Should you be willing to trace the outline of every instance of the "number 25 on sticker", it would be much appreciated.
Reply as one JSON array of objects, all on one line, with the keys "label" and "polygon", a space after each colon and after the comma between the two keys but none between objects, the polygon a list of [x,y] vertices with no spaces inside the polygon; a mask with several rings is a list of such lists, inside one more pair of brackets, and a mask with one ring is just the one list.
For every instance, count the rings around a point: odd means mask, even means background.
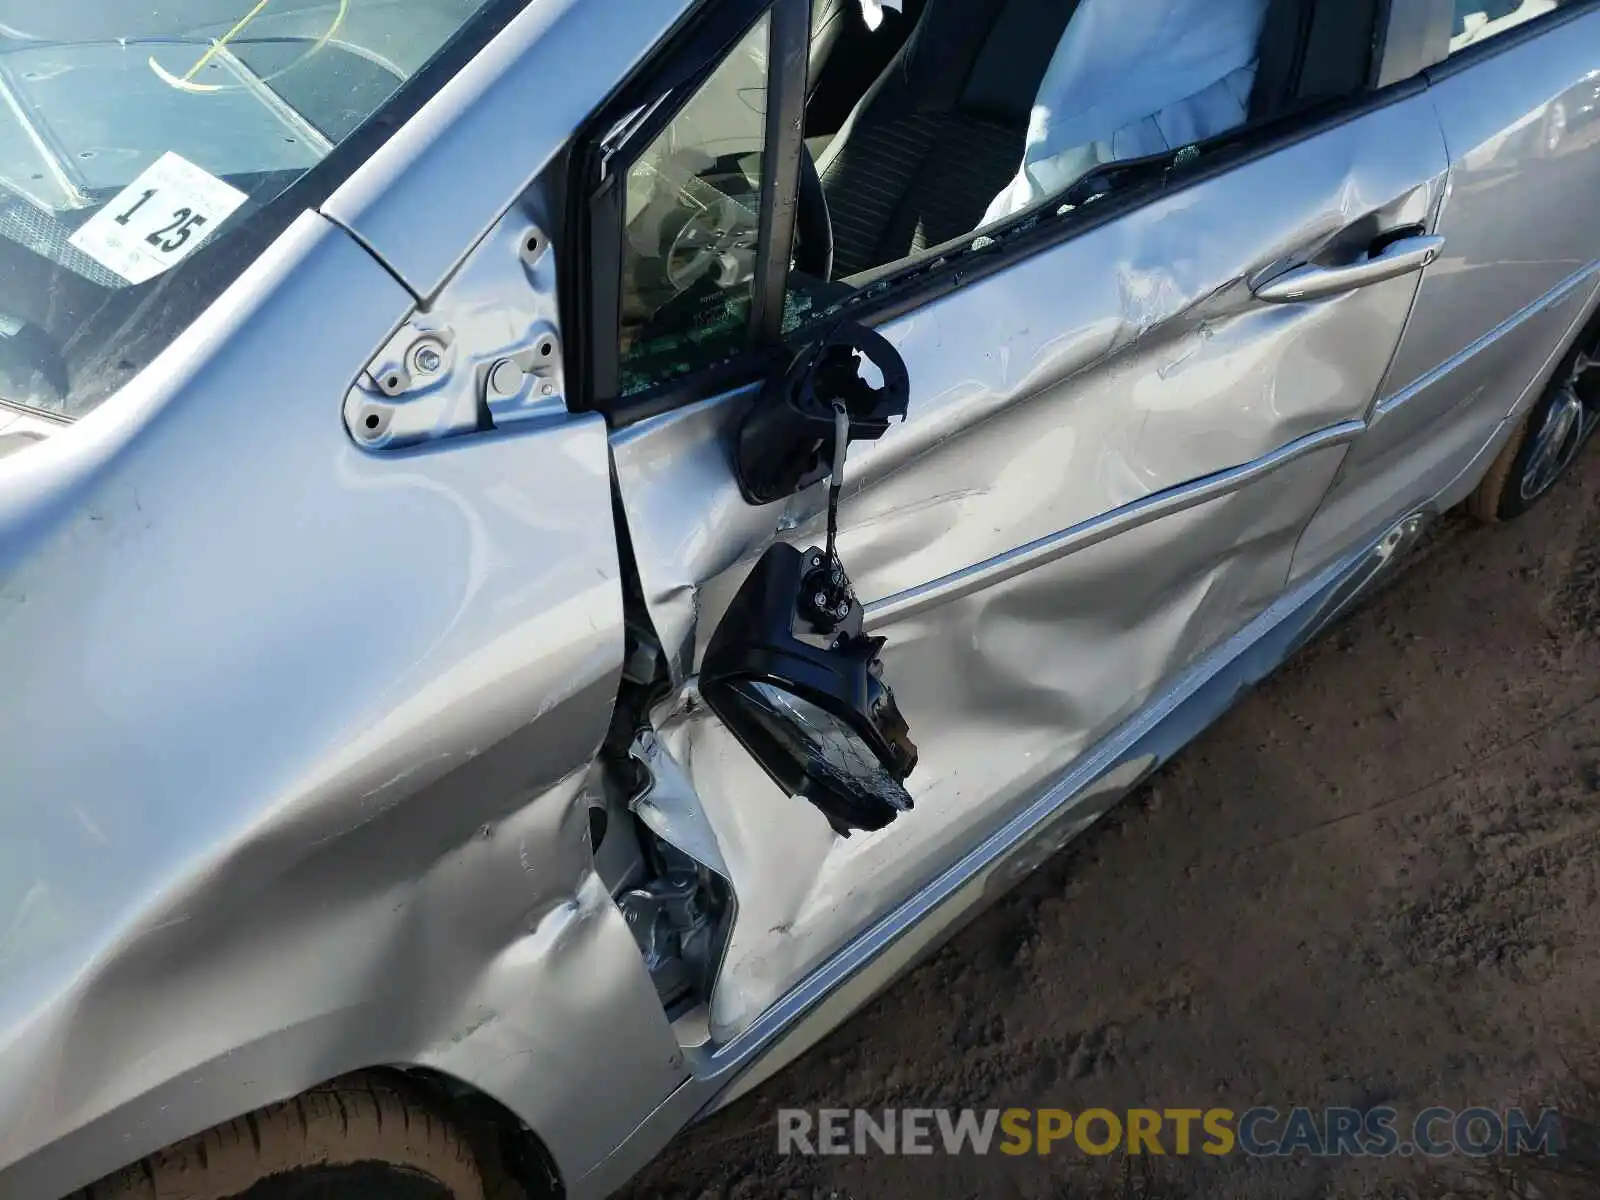
[{"label": "number 25 on sticker", "polygon": [[[195,212],[189,207],[180,207],[173,212],[170,223],[146,235],[145,241],[165,254],[172,254],[181,248],[194,232],[207,224],[208,218],[203,214]],[[131,207],[114,218],[118,225],[127,226],[140,209],[156,196],[158,190],[147,187]]]},{"label": "number 25 on sticker", "polygon": [[209,233],[245,201],[245,194],[170,151],[155,162],[74,233],[70,243],[130,283],[141,283],[162,273],[197,248]]}]

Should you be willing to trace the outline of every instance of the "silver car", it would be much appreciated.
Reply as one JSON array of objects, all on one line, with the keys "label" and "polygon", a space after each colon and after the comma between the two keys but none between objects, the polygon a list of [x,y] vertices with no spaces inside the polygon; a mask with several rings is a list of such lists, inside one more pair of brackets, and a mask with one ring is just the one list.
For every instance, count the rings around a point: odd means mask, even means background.
[{"label": "silver car", "polygon": [[1503,521],[1547,497],[1600,418],[1600,123],[1588,123],[1600,70],[1600,2],[1564,0],[0,0],[0,1197],[344,1197],[606,1196],[684,1127],[778,1071],[1100,815],[1379,581],[1455,505]]}]

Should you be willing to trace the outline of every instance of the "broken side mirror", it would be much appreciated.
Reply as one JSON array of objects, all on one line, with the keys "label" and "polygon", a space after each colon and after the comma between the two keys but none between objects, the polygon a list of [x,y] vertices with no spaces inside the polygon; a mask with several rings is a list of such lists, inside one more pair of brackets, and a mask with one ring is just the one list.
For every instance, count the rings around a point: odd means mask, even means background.
[{"label": "broken side mirror", "polygon": [[917,752],[883,673],[879,653],[885,641],[862,633],[863,610],[843,580],[843,592],[822,587],[814,579],[837,568],[819,548],[804,552],[784,543],[769,548],[741,587],[708,644],[700,673],[700,692],[709,706],[778,784],[791,796],[803,796],[819,808],[839,834],[880,829],[913,805],[903,783],[916,764]]},{"label": "broken side mirror", "polygon": [[837,457],[835,431],[836,406],[842,406],[848,417],[848,441],[880,439],[893,419],[906,416],[910,389],[907,368],[899,353],[882,335],[864,326],[841,322],[804,346],[781,375],[771,377],[739,429],[734,458],[740,491],[747,502],[759,506],[793,495],[831,474]]}]

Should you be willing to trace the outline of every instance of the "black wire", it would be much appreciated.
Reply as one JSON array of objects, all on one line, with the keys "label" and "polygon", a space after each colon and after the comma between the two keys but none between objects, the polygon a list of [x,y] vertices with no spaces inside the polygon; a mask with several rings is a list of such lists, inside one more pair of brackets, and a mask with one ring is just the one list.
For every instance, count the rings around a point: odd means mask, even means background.
[{"label": "black wire", "polygon": [[835,401],[833,405],[835,416],[835,433],[834,450],[828,497],[826,554],[831,568],[842,569],[836,549],[838,512],[843,482],[843,473],[848,443],[848,411],[842,403]]}]

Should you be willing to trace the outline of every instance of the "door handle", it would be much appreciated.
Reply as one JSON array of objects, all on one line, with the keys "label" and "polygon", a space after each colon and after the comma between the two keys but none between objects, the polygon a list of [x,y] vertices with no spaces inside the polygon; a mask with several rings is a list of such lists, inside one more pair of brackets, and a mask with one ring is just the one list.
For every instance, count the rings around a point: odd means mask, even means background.
[{"label": "door handle", "polygon": [[1263,301],[1273,303],[1294,303],[1324,298],[1367,286],[1420,270],[1435,261],[1446,242],[1442,236],[1406,236],[1390,243],[1377,253],[1352,264],[1326,267],[1308,264],[1286,272],[1254,288],[1254,296]]}]

